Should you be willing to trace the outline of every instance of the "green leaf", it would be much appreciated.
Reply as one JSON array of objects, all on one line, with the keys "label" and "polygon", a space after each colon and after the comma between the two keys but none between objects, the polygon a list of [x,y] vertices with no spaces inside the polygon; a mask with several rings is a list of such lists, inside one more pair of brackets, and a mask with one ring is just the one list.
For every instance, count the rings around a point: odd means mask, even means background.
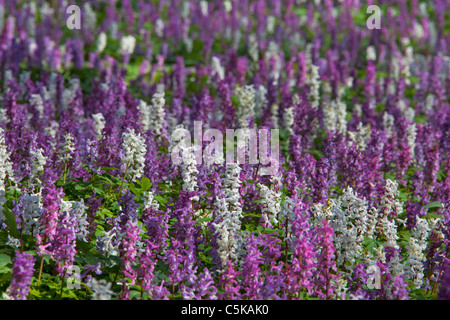
[{"label": "green leaf", "polygon": [[70,298],[77,299],[77,298],[76,294],[72,291],[70,290],[63,290],[62,298]]},{"label": "green leaf", "polygon": [[261,218],[261,214],[251,213],[244,213],[243,215],[246,217],[247,216],[255,218]]},{"label": "green leaf", "polygon": [[100,175],[102,176],[98,176],[98,178],[107,182],[111,184],[112,184],[116,183],[113,181],[108,177],[104,175]]},{"label": "green leaf", "polygon": [[3,208],[3,213],[6,219],[6,225],[10,228],[10,232],[14,238],[19,238],[19,235],[16,224],[16,220],[14,214],[10,209],[5,206]]},{"label": "green leaf", "polygon": [[147,191],[152,185],[152,184],[149,179],[150,178],[144,177],[143,177],[141,181],[141,186],[143,191]]},{"label": "green leaf", "polygon": [[5,266],[11,263],[12,263],[11,258],[9,256],[4,254],[0,254],[0,268]]},{"label": "green leaf", "polygon": [[133,194],[138,195],[140,194],[140,191],[136,188],[134,184],[130,184],[128,188],[129,188],[129,189]]},{"label": "green leaf", "polygon": [[38,290],[34,289],[30,289],[30,293],[28,293],[32,296],[34,296],[40,298],[41,296],[41,294]]},{"label": "green leaf", "polygon": [[198,218],[200,219],[196,219],[196,224],[200,224],[200,223],[213,221],[213,218]]},{"label": "green leaf", "polygon": [[168,198],[167,200],[166,198],[159,195],[157,195],[154,197],[160,204],[164,205],[168,202]]},{"label": "green leaf", "polygon": [[399,197],[399,200],[405,201],[409,198],[407,197],[413,192],[404,192],[400,190],[400,193],[398,199]]},{"label": "green leaf", "polygon": [[131,291],[129,295],[130,300],[132,300],[134,298],[140,298],[141,293],[140,291],[132,290]]},{"label": "green leaf", "polygon": [[103,218],[105,214],[108,217],[110,217],[114,216],[113,211],[112,213],[109,209],[105,208],[102,208],[100,212],[103,214]]},{"label": "green leaf", "polygon": [[78,190],[82,190],[86,188],[84,186],[80,184],[76,184],[74,188],[78,191]]},{"label": "green leaf", "polygon": [[442,202],[438,201],[434,201],[424,206],[427,208],[441,208],[442,206]]}]

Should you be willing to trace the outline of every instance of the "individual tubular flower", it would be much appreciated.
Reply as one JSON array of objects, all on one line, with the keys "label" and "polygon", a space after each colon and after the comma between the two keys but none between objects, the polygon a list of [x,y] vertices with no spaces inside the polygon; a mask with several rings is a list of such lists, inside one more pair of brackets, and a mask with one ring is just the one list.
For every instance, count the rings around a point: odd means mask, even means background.
[{"label": "individual tubular flower", "polygon": [[136,182],[137,179],[140,179],[144,172],[145,162],[146,146],[144,138],[139,134],[135,133],[134,129],[128,129],[128,131],[122,134],[123,141],[122,146],[124,151],[124,155],[122,157],[122,162],[125,166],[125,175],[129,177],[131,182]]},{"label": "individual tubular flower", "polygon": [[16,252],[16,256],[13,260],[13,269],[11,274],[12,280],[10,285],[7,290],[7,296],[15,300],[26,300],[30,289],[31,279],[33,275],[34,271],[34,264],[35,260],[32,255],[29,254]]}]

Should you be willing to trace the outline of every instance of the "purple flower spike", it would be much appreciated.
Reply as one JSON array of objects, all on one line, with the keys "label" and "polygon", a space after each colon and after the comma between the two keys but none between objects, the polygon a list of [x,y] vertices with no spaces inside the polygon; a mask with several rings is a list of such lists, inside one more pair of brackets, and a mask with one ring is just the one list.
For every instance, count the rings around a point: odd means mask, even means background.
[{"label": "purple flower spike", "polygon": [[31,279],[33,275],[34,271],[34,264],[35,260],[32,255],[23,253],[16,252],[16,256],[13,261],[12,281],[8,289],[7,294],[11,299],[18,300],[27,300],[27,297],[30,290]]}]

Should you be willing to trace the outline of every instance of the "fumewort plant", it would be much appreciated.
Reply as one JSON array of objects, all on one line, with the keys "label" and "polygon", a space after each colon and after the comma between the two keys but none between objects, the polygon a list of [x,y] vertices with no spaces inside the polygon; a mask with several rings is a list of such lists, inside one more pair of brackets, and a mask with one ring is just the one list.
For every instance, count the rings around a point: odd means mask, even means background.
[{"label": "fumewort plant", "polygon": [[366,1],[196,0],[125,0],[49,1],[0,0],[0,299],[149,300],[200,299],[365,300],[450,299],[450,1]]}]

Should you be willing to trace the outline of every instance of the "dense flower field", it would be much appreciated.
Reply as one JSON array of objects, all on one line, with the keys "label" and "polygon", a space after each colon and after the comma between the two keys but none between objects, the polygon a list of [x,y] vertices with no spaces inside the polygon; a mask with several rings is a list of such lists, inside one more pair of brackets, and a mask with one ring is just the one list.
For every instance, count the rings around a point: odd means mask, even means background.
[{"label": "dense flower field", "polygon": [[[0,0],[0,299],[342,299],[450,299],[450,1],[270,0],[161,0],[73,0]],[[228,129],[241,129],[245,132],[269,132],[280,154],[260,145],[258,161],[251,161],[250,150],[244,161],[212,162],[203,157],[211,143],[208,128],[225,135]],[[181,138],[176,132],[191,133],[201,148],[184,145],[174,151]],[[371,4],[380,6],[379,28],[368,27],[378,17],[366,11]],[[218,144],[213,155],[218,156],[227,146]],[[271,172],[263,162],[261,154],[271,161]],[[182,156],[182,162],[174,162],[173,155]],[[245,150],[237,141],[236,152]]]}]

